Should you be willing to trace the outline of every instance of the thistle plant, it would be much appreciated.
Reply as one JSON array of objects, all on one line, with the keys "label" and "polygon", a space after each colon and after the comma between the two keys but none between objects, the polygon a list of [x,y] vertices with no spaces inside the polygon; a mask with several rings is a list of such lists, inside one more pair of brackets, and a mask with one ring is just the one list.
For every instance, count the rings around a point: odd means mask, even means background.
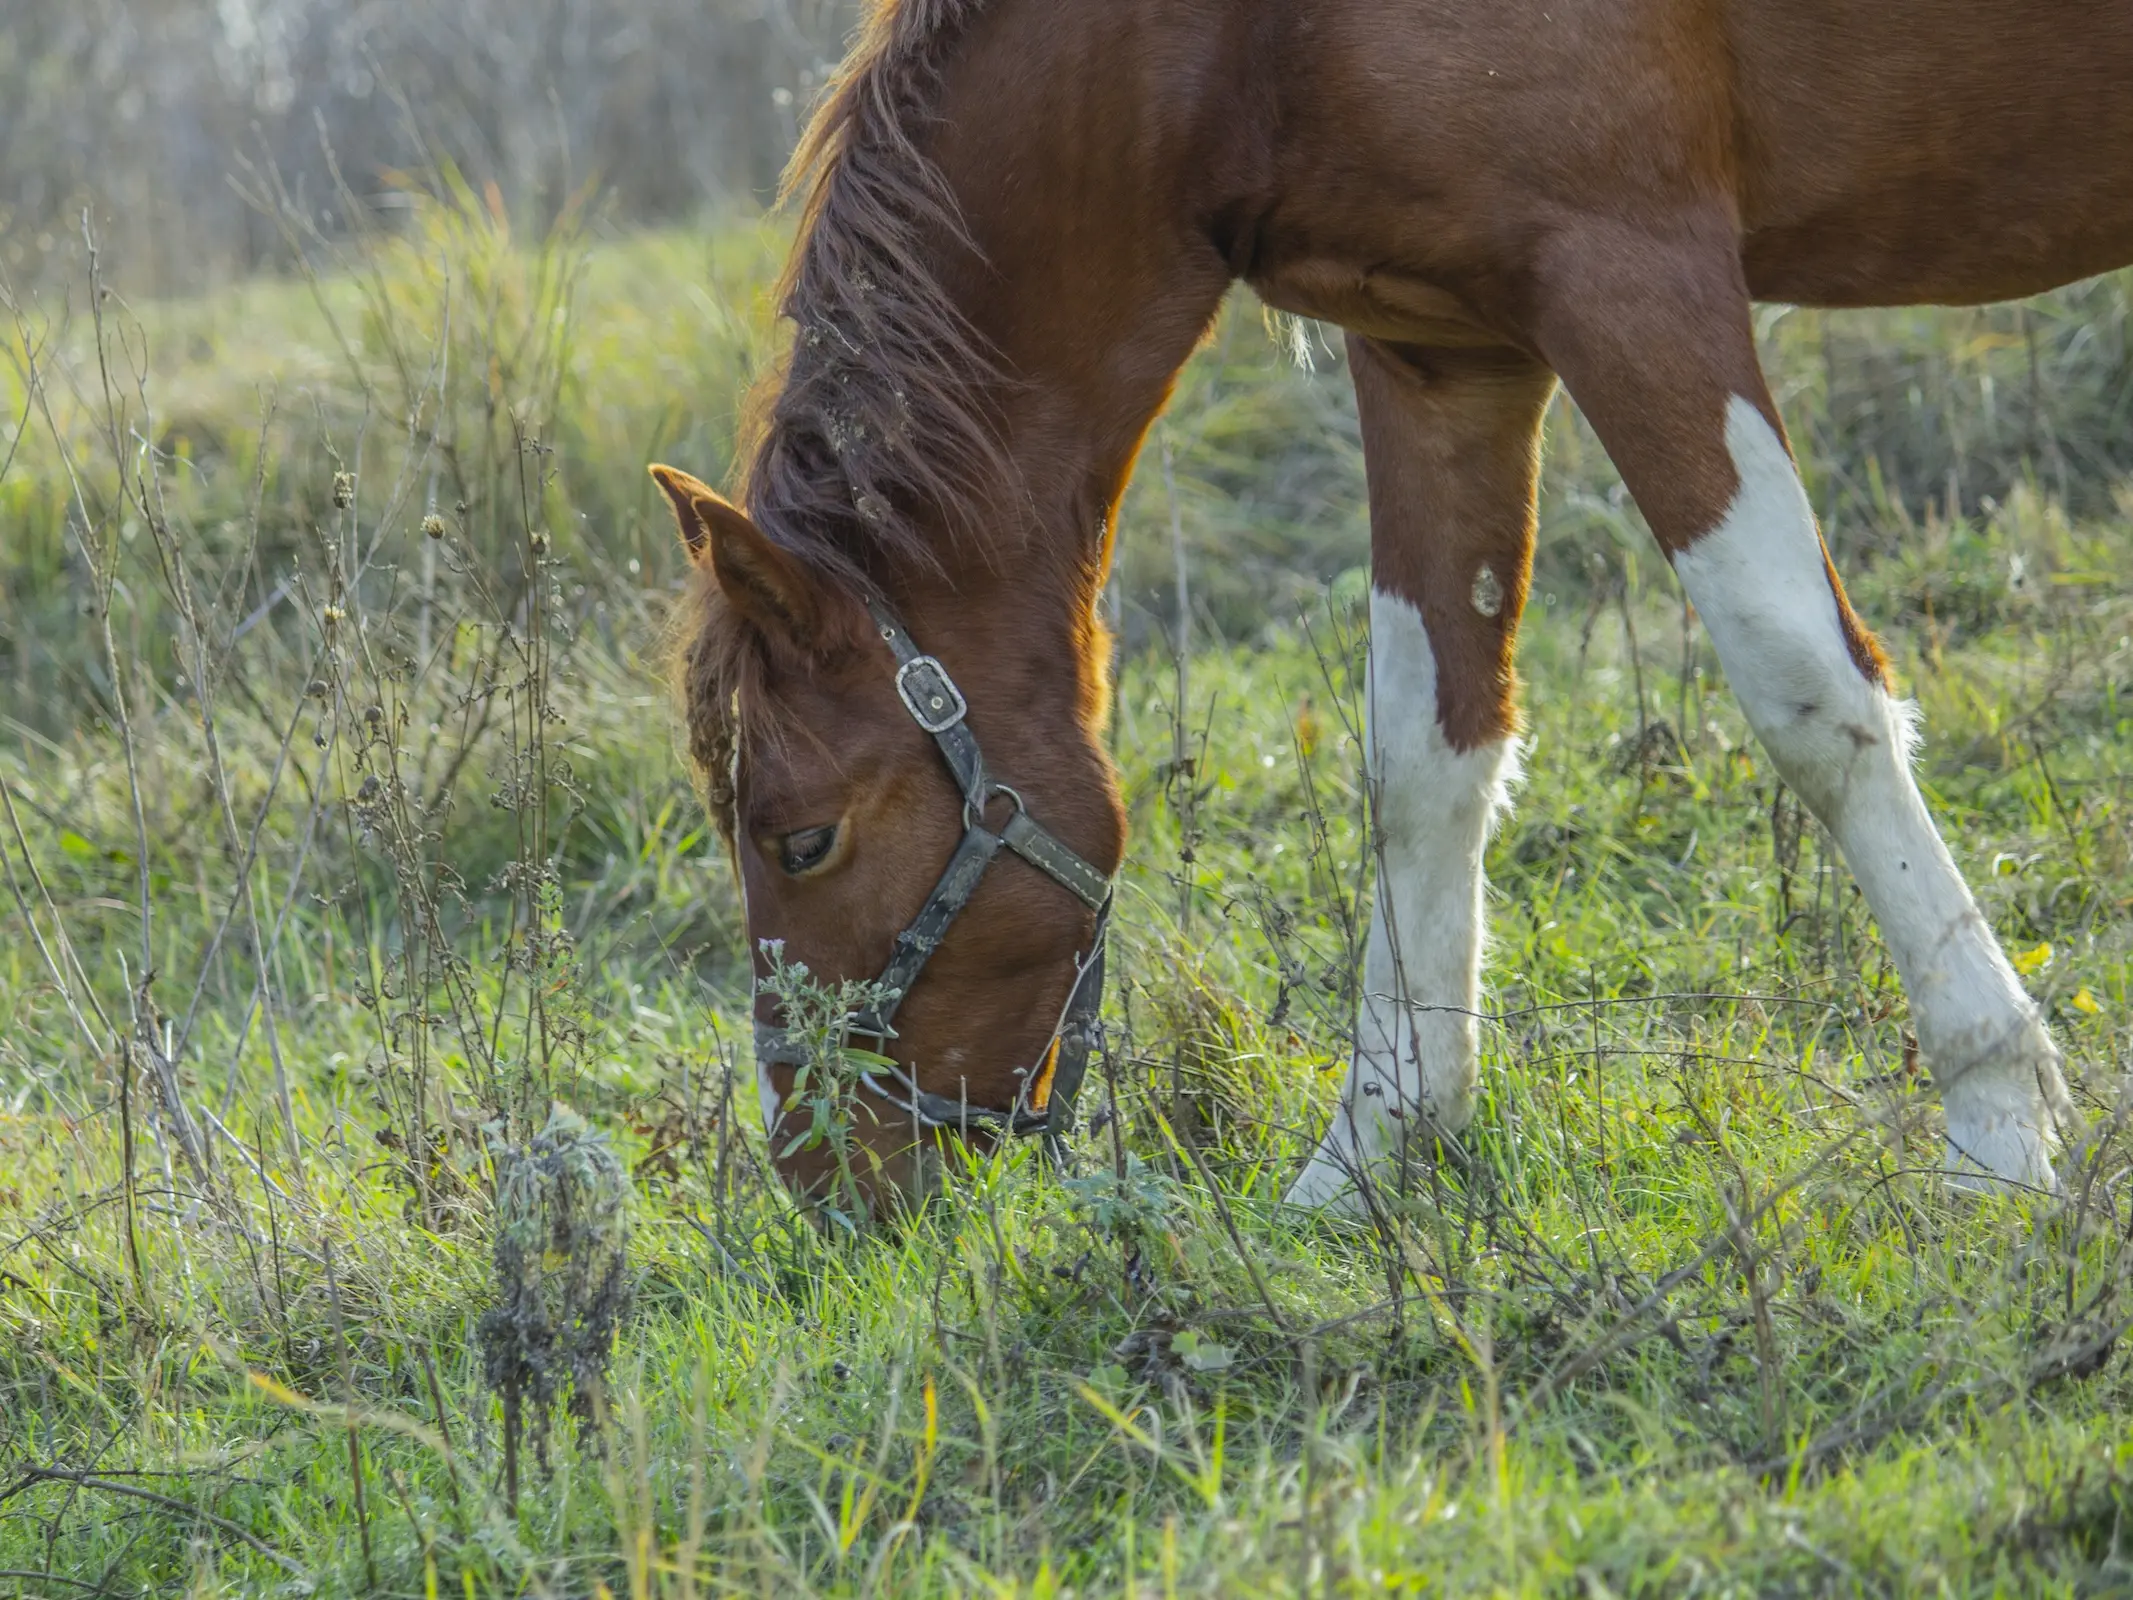
[{"label": "thistle plant", "polygon": [[625,1168],[605,1137],[570,1110],[557,1105],[542,1132],[522,1148],[499,1143],[491,1147],[496,1173],[495,1231],[492,1255],[498,1302],[482,1316],[478,1330],[486,1381],[503,1402],[506,1496],[516,1506],[519,1437],[530,1419],[537,1457],[545,1470],[548,1427],[555,1404],[566,1396],[570,1413],[586,1428],[596,1423],[614,1339],[632,1299],[627,1267],[629,1181]]},{"label": "thistle plant", "polygon": [[[901,992],[872,980],[842,980],[832,985],[817,981],[805,963],[786,959],[782,940],[763,940],[760,946],[767,968],[756,987],[778,1001],[782,1029],[803,1055],[779,1126],[796,1128],[775,1152],[781,1160],[801,1151],[828,1148],[836,1159],[841,1196],[851,1204],[853,1218],[864,1212],[850,1158],[853,1101],[862,1076],[896,1067],[893,1059],[852,1045],[850,1037],[852,1017],[893,1004]],[[843,1217],[831,1207],[824,1214]]]}]

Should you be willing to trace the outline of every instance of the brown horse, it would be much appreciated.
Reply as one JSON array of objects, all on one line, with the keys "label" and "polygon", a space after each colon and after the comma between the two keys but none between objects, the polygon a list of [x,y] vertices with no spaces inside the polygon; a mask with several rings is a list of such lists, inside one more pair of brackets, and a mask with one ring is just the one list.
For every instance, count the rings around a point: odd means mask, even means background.
[{"label": "brown horse", "polygon": [[[1484,844],[1518,759],[1513,642],[1529,578],[1540,418],[1559,379],[1593,423],[1669,557],[1776,766],[1837,837],[1894,954],[1947,1112],[1950,1172],[1971,1182],[2050,1186],[2055,1126],[2071,1113],[2052,1041],[1938,836],[1909,773],[1912,720],[1829,563],[1755,354],[1751,301],[1850,306],[2017,297],[2133,260],[2133,6],[2122,0],[1466,0],[903,0],[878,7],[796,163],[807,201],[781,304],[797,330],[789,364],[767,387],[738,510],[686,475],[658,468],[700,572],[685,684],[695,753],[735,845],[751,934],[833,978],[894,968],[951,855],[1021,816],[1100,880],[1124,848],[1118,790],[1096,734],[1106,712],[1106,640],[1095,616],[1115,508],[1144,433],[1233,280],[1274,306],[1345,328],[1366,453],[1373,547],[1371,768],[1383,849],[1356,1047],[1338,1114],[1291,1199],[1333,1203],[1410,1131],[1459,1128],[1472,1110]],[[867,1191],[911,1183],[941,1105],[987,1111],[986,1133],[1042,1112],[1070,994],[1098,935],[1096,902],[1026,851],[977,875],[880,1043],[897,1065],[854,1102]],[[921,724],[953,682],[983,747],[983,783]],[[794,1061],[773,1047],[762,1070],[764,1111],[790,1143]],[[829,1157],[804,1147],[783,1158],[789,1181],[819,1185]],[[898,671],[916,642],[938,655],[915,700]]]}]

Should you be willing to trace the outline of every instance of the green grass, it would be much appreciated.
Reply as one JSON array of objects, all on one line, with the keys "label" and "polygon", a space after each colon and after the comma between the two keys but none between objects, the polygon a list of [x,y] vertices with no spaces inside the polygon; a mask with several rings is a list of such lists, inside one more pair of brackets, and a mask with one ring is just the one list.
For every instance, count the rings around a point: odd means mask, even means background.
[{"label": "green grass", "polygon": [[[1339,1083],[1365,877],[1356,729],[1359,492],[1338,363],[1284,367],[1246,308],[1200,354],[1169,420],[1187,530],[1209,559],[1187,725],[1206,736],[1189,795],[1171,769],[1174,672],[1143,621],[1125,661],[1115,739],[1134,825],[1109,1010],[1113,1048],[1064,1175],[1022,1150],[981,1163],[904,1233],[851,1238],[801,1223],[767,1174],[744,1043],[739,907],[686,778],[661,677],[662,602],[678,566],[640,470],[651,456],[719,469],[738,385],[767,351],[768,232],[513,247],[463,204],[412,247],[205,304],[107,310],[106,351],[147,340],[147,383],[99,380],[88,322],[30,308],[15,335],[0,712],[0,1593],[665,1594],[2106,1594],[2130,1584],[2128,1376],[2106,1339],[2128,1315],[2121,1079],[2133,1004],[2123,693],[2133,680],[2133,553],[2107,493],[2060,494],[2049,469],[1966,516],[1885,496],[1836,530],[1858,552],[1856,594],[1927,715],[1922,780],[1987,910],[2050,1013],[2098,1140],[2073,1207],[1951,1200],[1937,1185],[1933,1096],[1909,1064],[1897,983],[1848,875],[1770,774],[1667,585],[1618,582],[1631,525],[1573,417],[1552,444],[1547,557],[1521,654],[1532,706],[1529,777],[1494,847],[1483,1109],[1457,1160],[1418,1168],[1381,1229],[1317,1222],[1276,1205]],[[491,1180],[559,1099],[590,1118],[630,1170],[630,1308],[587,1424],[561,1414],[507,1503],[500,1402],[483,1382],[479,1321],[496,1299]],[[1167,582],[1169,504],[1152,470],[1126,508],[1128,603]],[[1799,427],[1820,494],[1858,449]],[[1859,323],[1915,357],[1958,322]],[[1778,324],[1770,351],[1782,377],[1823,357]]]}]

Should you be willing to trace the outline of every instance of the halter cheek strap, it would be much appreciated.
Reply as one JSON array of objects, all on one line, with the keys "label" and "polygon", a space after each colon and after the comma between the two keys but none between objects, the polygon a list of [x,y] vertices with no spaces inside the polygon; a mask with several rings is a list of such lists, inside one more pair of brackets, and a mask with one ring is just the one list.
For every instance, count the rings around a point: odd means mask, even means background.
[{"label": "halter cheek strap", "polygon": [[[921,1089],[907,1070],[896,1065],[856,1075],[860,1085],[924,1129],[987,1130],[1055,1140],[1071,1127],[1073,1106],[1093,1047],[1101,1004],[1111,891],[1109,878],[1030,817],[1019,792],[988,779],[978,742],[967,722],[967,702],[938,658],[922,653],[879,597],[868,597],[868,612],[897,660],[896,689],[908,713],[936,744],[963,797],[965,830],[945,869],[913,920],[897,936],[889,960],[876,981],[882,1003],[847,1017],[845,1033],[873,1038],[886,1056],[896,1012],[1003,847],[1065,887],[1097,916],[1090,949],[1076,961],[1075,977],[1059,1019],[1036,1068],[1024,1070],[1014,1103],[1005,1109],[973,1105]],[[805,1066],[812,1058],[804,1045],[782,1029],[757,1022],[756,1052],[759,1065]],[[985,826],[985,811],[999,798],[1012,805],[1007,821],[997,832]]]}]

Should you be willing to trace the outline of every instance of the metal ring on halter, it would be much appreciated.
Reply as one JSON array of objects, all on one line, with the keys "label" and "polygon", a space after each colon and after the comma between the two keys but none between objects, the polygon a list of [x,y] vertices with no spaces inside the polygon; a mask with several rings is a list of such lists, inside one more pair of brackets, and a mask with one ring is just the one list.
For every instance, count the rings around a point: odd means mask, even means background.
[{"label": "metal ring on halter", "polygon": [[1009,800],[1015,811],[1027,815],[1028,808],[1021,794],[1011,786],[997,781],[989,781],[983,794],[975,804],[967,799],[964,806],[964,821],[966,829],[984,826],[984,809],[994,797],[1004,796]]}]

